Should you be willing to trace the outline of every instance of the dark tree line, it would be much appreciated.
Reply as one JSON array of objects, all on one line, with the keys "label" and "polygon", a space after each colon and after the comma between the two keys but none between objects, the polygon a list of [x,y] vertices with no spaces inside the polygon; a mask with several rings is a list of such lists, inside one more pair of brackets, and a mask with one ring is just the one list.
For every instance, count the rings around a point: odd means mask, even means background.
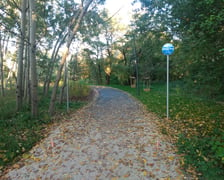
[{"label": "dark tree line", "polygon": [[[171,71],[173,80],[180,80],[185,83],[186,87],[197,93],[213,97],[224,94],[224,54],[223,52],[224,48],[223,44],[224,38],[224,2],[219,0],[205,0],[201,1],[191,0],[173,0],[157,1],[146,0],[142,1],[140,0],[144,9],[145,13],[139,15],[134,23],[135,23],[138,33],[145,35],[145,33],[149,36],[151,33],[152,37],[147,41],[148,45],[141,43],[143,47],[148,49],[143,52],[148,52],[144,58],[148,56],[148,59],[154,59],[156,66],[150,65],[149,68],[156,67],[156,71],[164,69],[161,65],[164,63],[159,61],[159,56],[153,57],[157,54],[150,55],[156,45],[159,49],[164,41],[172,41],[176,48],[175,54],[173,56],[171,62]],[[153,76],[157,76],[161,73],[157,72]]]}]

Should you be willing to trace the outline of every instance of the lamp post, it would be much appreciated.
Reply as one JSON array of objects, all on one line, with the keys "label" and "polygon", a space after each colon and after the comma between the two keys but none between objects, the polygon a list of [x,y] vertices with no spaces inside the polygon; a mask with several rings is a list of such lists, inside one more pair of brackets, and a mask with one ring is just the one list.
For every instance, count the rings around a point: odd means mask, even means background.
[{"label": "lamp post", "polygon": [[166,107],[167,119],[169,119],[169,57],[172,53],[173,55],[174,49],[174,47],[171,43],[167,43],[163,45],[162,49],[162,53],[167,56],[167,95],[166,104],[167,102]]}]

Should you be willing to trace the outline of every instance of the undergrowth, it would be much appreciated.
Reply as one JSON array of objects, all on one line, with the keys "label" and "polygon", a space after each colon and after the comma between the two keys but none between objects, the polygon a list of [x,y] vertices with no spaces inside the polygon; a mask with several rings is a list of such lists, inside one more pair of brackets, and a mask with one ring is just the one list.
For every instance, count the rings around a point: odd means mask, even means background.
[{"label": "undergrowth", "polygon": [[[39,116],[36,120],[31,118],[29,106],[24,106],[23,110],[19,113],[15,111],[15,91],[7,91],[6,97],[0,97],[0,170],[7,166],[11,164],[18,159],[21,155],[29,150],[39,141],[43,138],[49,125],[54,122],[57,116],[61,116],[66,115],[66,101],[61,104],[57,103],[56,107],[57,111],[56,117],[50,117],[48,113],[48,109],[50,100],[50,96],[48,97],[43,96],[39,96],[40,100],[39,101]],[[71,111],[78,109],[86,104],[86,101],[74,101],[70,100],[69,107]],[[83,95],[76,94],[81,97]],[[82,93],[79,89],[78,91]]]}]

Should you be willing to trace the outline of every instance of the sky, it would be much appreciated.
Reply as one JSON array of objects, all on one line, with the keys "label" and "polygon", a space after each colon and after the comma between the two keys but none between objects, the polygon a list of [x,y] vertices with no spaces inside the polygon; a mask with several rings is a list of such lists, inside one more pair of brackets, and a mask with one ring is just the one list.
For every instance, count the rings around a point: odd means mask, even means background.
[{"label": "sky", "polygon": [[113,17],[120,19],[121,23],[123,23],[127,25],[130,21],[132,16],[132,10],[137,7],[139,7],[139,4],[134,6],[132,5],[132,1],[134,0],[106,0],[106,2],[105,6],[109,11],[110,15],[116,15]]}]

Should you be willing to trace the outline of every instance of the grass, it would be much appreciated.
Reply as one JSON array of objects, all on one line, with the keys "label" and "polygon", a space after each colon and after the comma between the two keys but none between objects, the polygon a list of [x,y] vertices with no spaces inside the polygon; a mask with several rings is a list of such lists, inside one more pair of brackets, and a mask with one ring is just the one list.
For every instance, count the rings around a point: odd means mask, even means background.
[{"label": "grass", "polygon": [[8,90],[6,93],[7,100],[5,97],[0,96],[0,119],[5,119],[11,116],[16,113],[15,110],[15,105],[16,107],[15,100],[15,91],[13,90]]},{"label": "grass", "polygon": [[[48,109],[50,98],[48,97],[44,97],[40,95],[39,106],[39,115],[38,119],[32,119],[29,111],[29,107],[24,107],[24,111],[17,113],[15,111],[15,91],[7,91],[7,95],[4,97],[0,97],[0,157],[0,173],[6,166],[11,164],[18,159],[21,155],[29,150],[39,141],[43,138],[47,128],[56,118],[51,118],[48,114]],[[70,101],[69,106],[71,111],[73,111],[80,108],[87,103],[83,101]],[[61,117],[62,119],[62,115],[66,115],[66,102],[56,105],[57,111],[57,116]]]},{"label": "grass", "polygon": [[224,176],[224,111],[224,105],[208,99],[201,98],[192,94],[185,94],[185,93],[178,84],[171,84],[170,91],[170,120],[166,120],[166,83],[163,84],[153,84],[150,92],[140,91],[140,95],[138,97],[136,90],[129,87],[119,86],[112,86],[128,92],[145,104],[150,111],[155,113],[160,119],[160,126],[162,132],[172,137],[178,148],[180,154],[184,154],[184,161],[183,165],[187,168],[191,166],[195,168],[199,179],[222,179]]}]

